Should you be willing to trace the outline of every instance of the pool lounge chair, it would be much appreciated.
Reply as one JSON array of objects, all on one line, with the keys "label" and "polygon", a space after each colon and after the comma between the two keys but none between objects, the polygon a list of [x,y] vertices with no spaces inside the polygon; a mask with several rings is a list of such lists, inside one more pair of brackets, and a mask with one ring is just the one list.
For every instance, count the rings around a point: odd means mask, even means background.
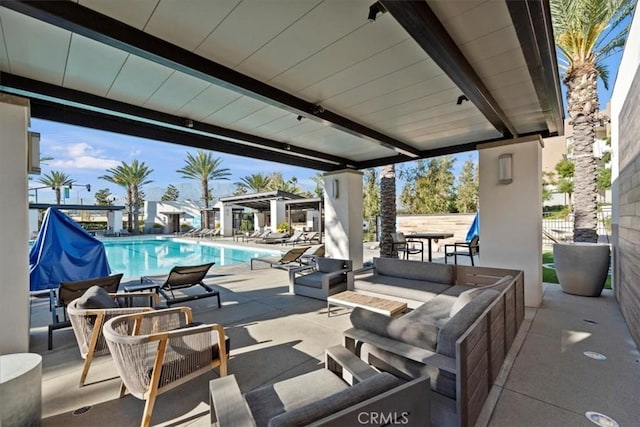
[{"label": "pool lounge chair", "polygon": [[[203,280],[209,270],[214,263],[192,266],[174,266],[171,270],[166,280],[162,282],[146,277],[141,277],[141,285],[131,286],[127,288],[136,291],[148,289],[157,288],[158,292],[163,296],[168,306],[188,301],[210,297],[216,297],[218,308],[220,308],[220,295],[218,291],[205,284]],[[181,296],[176,296],[174,290],[192,287],[198,285],[205,289],[204,293]]]},{"label": "pool lounge chair", "polygon": [[290,244],[294,245],[297,243],[302,242],[306,242],[305,235],[306,234],[302,231],[297,231],[282,243],[286,244]]},{"label": "pool lounge chair", "polygon": [[255,243],[268,244],[285,243],[289,238],[288,233],[280,232],[273,232],[271,233],[270,233],[265,237],[261,239],[255,241]]},{"label": "pool lounge chair", "polygon": [[300,259],[301,263],[306,265],[310,265],[315,263],[317,258],[320,257],[324,257],[325,255],[325,247],[326,246],[322,245],[315,249],[315,251],[309,254],[306,253],[302,255]]},{"label": "pool lounge chair", "polygon": [[294,248],[290,250],[281,256],[275,256],[252,258],[250,262],[251,270],[253,270],[254,265],[253,265],[255,261],[269,264],[273,268],[278,268],[287,269],[297,264],[301,266],[300,258],[306,251],[310,247],[300,247]]}]

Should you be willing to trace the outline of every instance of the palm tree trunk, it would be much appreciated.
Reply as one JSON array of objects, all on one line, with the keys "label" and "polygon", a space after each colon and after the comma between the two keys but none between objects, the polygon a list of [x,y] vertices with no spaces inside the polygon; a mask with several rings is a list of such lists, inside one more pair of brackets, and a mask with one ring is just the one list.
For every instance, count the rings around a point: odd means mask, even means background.
[{"label": "palm tree trunk", "polygon": [[131,186],[128,186],[127,189],[127,228],[129,232],[133,232],[133,208],[134,210],[133,202],[134,200]]},{"label": "palm tree trunk", "polygon": [[564,79],[568,89],[568,111],[573,123],[573,139],[574,182],[573,189],[574,225],[574,242],[597,242],[597,169],[596,160],[593,155],[593,146],[595,138],[596,113],[598,109],[598,98],[596,85],[597,71],[593,68],[573,75]]},{"label": "palm tree trunk", "polygon": [[209,206],[209,197],[208,180],[204,179],[201,181],[202,193],[202,197],[204,204],[205,211],[204,212],[204,228],[209,229],[209,214],[208,210]]},{"label": "palm tree trunk", "polygon": [[60,205],[61,203],[61,191],[60,187],[56,187],[55,190],[56,204]]},{"label": "palm tree trunk", "polygon": [[394,165],[387,165],[382,168],[380,185],[381,189],[380,194],[381,233],[380,250],[380,257],[397,257],[397,252],[393,247],[393,240],[391,236],[396,230],[396,188],[395,169]]},{"label": "palm tree trunk", "polygon": [[133,234],[139,234],[139,206],[138,202],[139,198],[139,191],[137,185],[134,185],[132,190],[133,200],[132,207],[133,205],[133,217],[134,229]]}]

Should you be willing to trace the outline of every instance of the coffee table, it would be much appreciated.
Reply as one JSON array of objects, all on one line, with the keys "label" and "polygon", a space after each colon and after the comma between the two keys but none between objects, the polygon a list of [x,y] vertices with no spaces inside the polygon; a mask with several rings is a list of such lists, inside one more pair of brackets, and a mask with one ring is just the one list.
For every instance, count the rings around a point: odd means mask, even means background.
[{"label": "coffee table", "polygon": [[353,308],[358,307],[392,317],[402,313],[407,308],[407,304],[399,301],[386,299],[352,291],[346,291],[327,297],[327,313],[328,317],[331,315],[330,306],[333,305]]}]

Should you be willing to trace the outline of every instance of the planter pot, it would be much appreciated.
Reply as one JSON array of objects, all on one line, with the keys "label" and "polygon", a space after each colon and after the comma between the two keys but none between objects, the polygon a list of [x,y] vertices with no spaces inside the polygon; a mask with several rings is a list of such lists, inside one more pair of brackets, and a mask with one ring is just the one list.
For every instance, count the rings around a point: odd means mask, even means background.
[{"label": "planter pot", "polygon": [[562,290],[567,293],[584,296],[600,296],[608,275],[610,259],[610,249],[608,244],[578,243],[558,243],[553,245],[554,262],[556,271]]}]

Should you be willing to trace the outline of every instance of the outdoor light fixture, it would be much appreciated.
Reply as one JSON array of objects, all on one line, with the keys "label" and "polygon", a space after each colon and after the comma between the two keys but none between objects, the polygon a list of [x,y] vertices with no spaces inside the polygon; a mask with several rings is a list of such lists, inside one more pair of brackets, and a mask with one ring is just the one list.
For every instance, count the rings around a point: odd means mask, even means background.
[{"label": "outdoor light fixture", "polygon": [[378,14],[380,13],[382,14],[387,12],[386,8],[379,2],[375,2],[377,3],[372,4],[369,9],[368,20],[371,23],[375,21]]},{"label": "outdoor light fixture", "polygon": [[338,199],[339,197],[339,183],[338,179],[333,179],[331,188],[332,190],[332,196],[334,199]]},{"label": "outdoor light fixture", "polygon": [[469,101],[468,97],[464,94],[459,96],[456,103],[457,105],[461,105],[464,101]]},{"label": "outdoor light fixture", "polygon": [[499,171],[498,169],[499,177],[499,184],[510,184],[512,181],[512,156],[511,152],[506,154],[503,154],[498,157],[498,163]]},{"label": "outdoor light fixture", "polygon": [[190,119],[186,119],[184,123],[185,126],[189,128],[193,128],[194,126],[194,122]]},{"label": "outdoor light fixture", "polygon": [[298,121],[300,121],[304,118],[303,117],[302,115],[298,115],[297,118]]},{"label": "outdoor light fixture", "polygon": [[40,174],[41,170],[40,163],[40,133],[32,132],[28,132],[28,139],[27,141],[28,145],[27,170],[28,174]]}]

